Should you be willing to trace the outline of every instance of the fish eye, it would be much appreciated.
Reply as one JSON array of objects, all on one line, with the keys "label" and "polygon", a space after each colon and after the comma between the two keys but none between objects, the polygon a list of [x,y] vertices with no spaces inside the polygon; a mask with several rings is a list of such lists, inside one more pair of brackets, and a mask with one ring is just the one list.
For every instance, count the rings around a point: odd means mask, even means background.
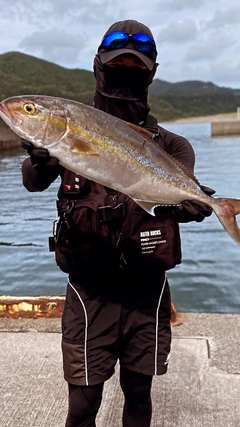
[{"label": "fish eye", "polygon": [[26,113],[31,115],[35,113],[36,112],[36,108],[35,108],[34,104],[30,103],[26,103],[25,105],[24,103],[23,109]]}]

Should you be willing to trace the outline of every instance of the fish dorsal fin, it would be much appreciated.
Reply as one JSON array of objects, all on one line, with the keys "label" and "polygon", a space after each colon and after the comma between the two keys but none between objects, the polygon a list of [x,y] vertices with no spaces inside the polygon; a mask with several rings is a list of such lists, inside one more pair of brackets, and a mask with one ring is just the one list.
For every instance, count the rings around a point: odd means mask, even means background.
[{"label": "fish dorsal fin", "polygon": [[153,139],[154,134],[153,134],[149,131],[146,129],[134,124],[127,122],[125,123],[132,129],[144,137],[149,139]]},{"label": "fish dorsal fin", "polygon": [[75,153],[82,154],[88,154],[95,155],[99,155],[99,152],[90,144],[88,140],[83,139],[85,138],[77,139],[76,139],[69,137],[68,136],[68,140],[71,146],[71,151]]},{"label": "fish dorsal fin", "polygon": [[200,184],[198,180],[195,176],[192,171],[188,169],[184,164],[183,166],[183,163],[172,156],[170,156],[172,160],[178,167],[182,169],[184,173],[198,185],[200,186]]}]

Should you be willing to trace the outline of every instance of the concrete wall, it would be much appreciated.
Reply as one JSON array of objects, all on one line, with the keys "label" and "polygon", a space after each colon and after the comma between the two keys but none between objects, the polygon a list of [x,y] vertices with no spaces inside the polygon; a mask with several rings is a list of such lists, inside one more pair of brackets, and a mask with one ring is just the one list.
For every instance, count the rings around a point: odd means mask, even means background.
[{"label": "concrete wall", "polygon": [[0,149],[1,151],[5,150],[14,149],[20,147],[20,137],[18,136],[5,124],[1,118],[0,119]]},{"label": "concrete wall", "polygon": [[223,120],[225,121],[220,121],[212,122],[211,125],[211,134],[213,137],[216,136],[223,136],[236,135],[240,135],[240,120]]}]

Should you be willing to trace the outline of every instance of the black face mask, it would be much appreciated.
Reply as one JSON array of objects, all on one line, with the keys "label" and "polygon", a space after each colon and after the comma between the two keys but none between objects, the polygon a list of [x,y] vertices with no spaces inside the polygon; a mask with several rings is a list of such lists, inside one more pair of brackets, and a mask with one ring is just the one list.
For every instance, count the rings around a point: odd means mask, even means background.
[{"label": "black face mask", "polygon": [[121,67],[121,66],[112,67],[102,64],[98,55],[94,59],[94,70],[96,81],[96,91],[94,101],[95,107],[124,120],[137,124],[144,121],[150,109],[147,103],[148,87],[152,81],[155,71],[156,70],[150,71],[147,69],[142,69],[138,67],[130,68]]}]

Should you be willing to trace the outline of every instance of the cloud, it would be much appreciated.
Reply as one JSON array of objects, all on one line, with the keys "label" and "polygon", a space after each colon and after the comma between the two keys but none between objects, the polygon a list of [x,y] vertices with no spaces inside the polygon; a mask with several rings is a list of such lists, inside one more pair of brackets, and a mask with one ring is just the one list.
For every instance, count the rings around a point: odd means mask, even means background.
[{"label": "cloud", "polygon": [[79,56],[80,52],[84,49],[86,42],[83,37],[78,34],[74,35],[62,30],[56,28],[52,28],[45,31],[36,31],[29,36],[26,36],[19,44],[19,48],[24,50],[28,52],[38,52],[41,57],[53,62],[61,63],[63,60],[68,64],[74,63]]},{"label": "cloud", "polygon": [[239,55],[237,55],[233,58],[232,56],[227,53],[224,56],[218,59],[212,64],[211,69],[209,71],[213,77],[214,80],[220,82],[218,83],[225,86],[238,87],[239,87],[239,76],[240,62]]},{"label": "cloud", "polygon": [[235,26],[235,24],[239,23],[240,25],[239,3],[230,5],[227,3],[225,8],[218,8],[214,13],[211,19],[208,19],[202,22],[206,23],[205,24],[205,29],[211,29],[216,28],[220,30],[228,26]]},{"label": "cloud", "polygon": [[206,0],[200,0],[202,1],[196,0],[171,0],[165,1],[167,0],[160,0],[162,1],[158,1],[159,6],[165,10],[182,11],[186,9],[198,9],[202,7],[204,5],[205,1]]},{"label": "cloud", "polygon": [[60,28],[68,24],[80,27],[88,27],[92,24],[98,24],[101,22],[109,19],[110,23],[115,19],[121,19],[122,10],[121,5],[116,4],[115,0],[89,0],[85,1],[73,0],[23,0],[25,1],[17,0],[1,0],[1,19],[9,20],[9,19],[21,21],[23,26],[27,23],[31,25],[40,26],[43,28],[47,28],[50,24]]},{"label": "cloud", "polygon": [[194,40],[196,37],[197,31],[197,27],[195,22],[191,19],[184,19],[184,20],[176,22],[171,22],[167,25],[161,28],[159,32],[156,37],[156,42],[159,43],[177,43],[189,42],[190,40]]},{"label": "cloud", "polygon": [[1,3],[1,20],[20,21],[23,27],[25,23],[29,23],[32,25],[41,25],[44,20],[44,16],[46,18],[51,10],[51,5],[46,1],[40,1],[38,0],[34,2],[30,0],[24,0],[24,2],[17,0],[11,0],[11,3],[7,0],[3,0]]},{"label": "cloud", "polygon": [[52,28],[45,31],[36,31],[29,36],[25,37],[19,44],[19,47],[32,48],[38,48],[45,49],[62,47],[64,48],[72,46],[80,48],[78,47],[84,42],[84,38],[79,37],[79,35],[73,35],[63,30],[56,28]]},{"label": "cloud", "polygon": [[224,33],[220,33],[216,29],[215,31],[211,31],[206,34],[199,35],[197,42],[190,45],[187,52],[185,56],[185,60],[190,62],[193,61],[212,61],[218,58],[221,49],[221,56],[225,50],[229,50],[233,44],[233,40],[231,34],[227,35]]},{"label": "cloud", "polygon": [[152,0],[150,7],[146,0],[129,0],[118,2],[114,0],[51,0],[1,0],[0,54],[6,52],[19,50],[37,57],[51,61],[68,68],[80,68],[92,70],[92,62],[101,39],[106,30],[113,22],[124,19],[135,19],[148,25],[152,31],[157,42],[159,66],[156,77],[172,82],[185,80],[202,79],[219,84],[224,81],[228,86],[240,87],[239,64],[240,39],[239,41],[240,27],[239,0],[169,0]]}]

